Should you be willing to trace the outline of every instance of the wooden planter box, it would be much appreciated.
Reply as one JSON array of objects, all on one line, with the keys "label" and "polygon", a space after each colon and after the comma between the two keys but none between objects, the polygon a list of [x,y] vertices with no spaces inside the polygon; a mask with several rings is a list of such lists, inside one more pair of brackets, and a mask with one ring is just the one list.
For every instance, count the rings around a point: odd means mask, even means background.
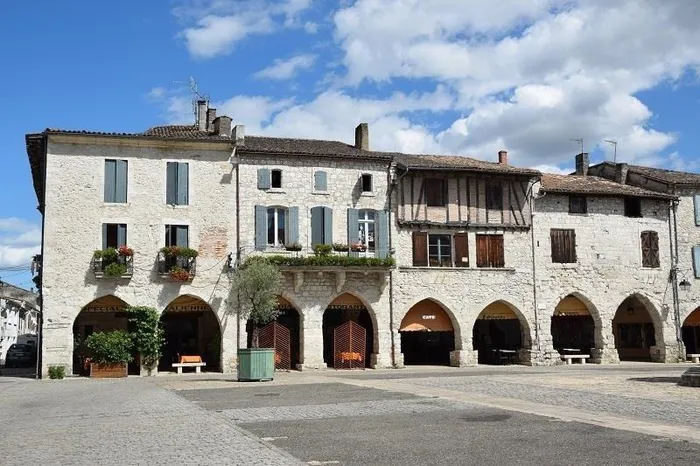
[{"label": "wooden planter box", "polygon": [[238,349],[238,381],[270,381],[274,379],[275,363],[275,348],[259,348],[257,349]]},{"label": "wooden planter box", "polygon": [[128,371],[127,373],[128,367],[126,363],[106,364],[90,363],[90,378],[118,378],[127,377]]}]

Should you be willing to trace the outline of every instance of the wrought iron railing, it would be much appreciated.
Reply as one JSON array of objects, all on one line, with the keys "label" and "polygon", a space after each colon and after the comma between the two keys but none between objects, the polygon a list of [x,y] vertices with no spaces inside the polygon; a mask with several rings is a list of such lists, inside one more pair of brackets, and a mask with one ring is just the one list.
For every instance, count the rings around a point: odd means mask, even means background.
[{"label": "wrought iron railing", "polygon": [[[172,255],[167,255],[162,252],[159,252],[157,260],[157,270],[159,275],[164,276],[169,276],[172,278],[176,278],[179,272],[183,272],[189,275],[190,279],[194,277],[196,273],[196,257]],[[183,279],[185,274],[179,274]]]},{"label": "wrought iron railing", "polygon": [[96,278],[111,278],[130,277],[133,273],[133,256],[118,256],[114,258],[93,257],[91,267]]}]

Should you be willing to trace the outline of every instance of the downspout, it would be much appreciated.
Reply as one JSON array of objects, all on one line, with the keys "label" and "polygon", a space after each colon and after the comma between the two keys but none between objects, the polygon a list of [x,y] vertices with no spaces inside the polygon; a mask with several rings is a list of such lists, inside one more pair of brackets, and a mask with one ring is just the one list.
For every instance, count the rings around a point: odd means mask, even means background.
[{"label": "downspout", "polygon": [[[677,353],[677,360],[681,362],[681,358],[683,351],[683,344],[681,332],[680,313],[680,307],[678,285],[678,245],[677,222],[677,210],[678,202],[675,198],[669,205],[669,234],[671,254],[671,273],[674,315],[674,321],[676,333]],[[671,226],[671,216],[673,220],[673,229]]]},{"label": "downspout", "polygon": [[[242,259],[241,255],[240,226],[240,160],[234,165],[235,175],[236,217],[236,225],[235,229],[236,233],[236,257],[235,268],[239,267]],[[237,331],[236,344],[236,360],[238,364],[238,350],[240,346],[241,338],[241,325],[240,292],[238,292],[236,300]],[[232,161],[235,161],[235,159],[238,155],[236,150],[237,148],[234,141],[232,157]]]},{"label": "downspout", "polygon": [[39,264],[39,269],[38,273],[40,285],[38,288],[39,298],[39,312],[37,318],[37,365],[35,373],[35,379],[41,379],[43,376],[42,372],[43,358],[43,328],[44,318],[43,313],[44,309],[43,288],[44,261],[45,239],[46,209],[47,163],[48,141],[48,136],[44,136],[44,149],[43,157],[44,161],[43,188],[40,209],[42,216],[41,258]]},{"label": "downspout", "polygon": [[535,183],[541,180],[541,178],[536,180],[530,187],[529,192],[530,218],[531,222],[530,226],[531,234],[531,248],[533,288],[533,300],[535,324],[535,336],[538,353],[538,356],[541,357],[541,344],[539,332],[539,322],[538,309],[537,290],[536,269],[535,246],[534,208],[534,197],[533,188]]},{"label": "downspout", "polygon": [[[394,331],[394,285],[393,287],[395,269],[391,269],[389,275],[389,309],[391,344],[391,362],[393,367],[396,367],[396,341]],[[392,209],[392,201],[394,190],[398,184],[398,181],[402,179],[408,172],[408,168],[393,184],[391,178],[393,168],[390,163],[388,173],[388,183],[389,187],[388,194],[388,214],[389,232],[388,237],[389,249],[390,253],[393,249],[392,220],[393,207]]]}]

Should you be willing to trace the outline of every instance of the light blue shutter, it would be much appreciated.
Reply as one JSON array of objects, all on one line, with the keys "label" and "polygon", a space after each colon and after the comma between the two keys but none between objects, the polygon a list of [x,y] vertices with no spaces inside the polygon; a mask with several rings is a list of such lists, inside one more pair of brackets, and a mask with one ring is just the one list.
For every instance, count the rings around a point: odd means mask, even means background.
[{"label": "light blue shutter", "polygon": [[188,205],[188,179],[189,163],[178,163],[177,188],[177,205]]},{"label": "light blue shutter", "polygon": [[286,230],[288,244],[294,244],[299,243],[299,232],[298,207],[290,207],[288,211],[287,232]]},{"label": "light blue shutter", "polygon": [[166,204],[172,205],[177,203],[177,186],[178,164],[175,162],[167,162],[167,169],[166,192]]},{"label": "light blue shutter", "polygon": [[115,190],[116,168],[116,160],[105,160],[105,168],[104,191],[104,202],[115,202]]},{"label": "light blue shutter", "polygon": [[117,227],[117,247],[124,246],[128,245],[127,244],[127,225],[125,224],[118,224]]},{"label": "light blue shutter", "polygon": [[171,241],[171,234],[170,236],[171,230],[171,225],[166,225],[165,228],[165,246],[173,246],[172,242]]},{"label": "light blue shutter", "polygon": [[319,170],[315,172],[314,189],[317,191],[327,191],[327,172]]},{"label": "light blue shutter", "polygon": [[265,250],[267,246],[267,207],[260,205],[255,205],[255,250]]},{"label": "light blue shutter", "polygon": [[108,224],[104,224],[103,222],[102,227],[102,250],[107,249],[107,232]]},{"label": "light blue shutter", "polygon": [[323,244],[324,225],[323,214],[323,207],[315,207],[311,209],[311,242],[312,246],[318,244]]},{"label": "light blue shutter", "polygon": [[176,226],[176,246],[181,247],[189,247],[188,238],[188,226]]},{"label": "light blue shutter", "polygon": [[120,203],[127,203],[127,188],[128,166],[128,162],[125,160],[117,160],[116,163],[115,190],[115,197],[113,202]]},{"label": "light blue shutter", "polygon": [[700,226],[700,194],[695,194],[694,197],[694,204],[695,222],[696,226]]},{"label": "light blue shutter", "polygon": [[323,207],[323,240],[324,244],[328,244],[328,245],[332,244],[333,234],[332,235],[333,228],[332,213],[332,209],[328,207]]},{"label": "light blue shutter", "polygon": [[379,258],[386,258],[389,253],[389,228],[388,213],[385,211],[377,211],[375,214],[375,239],[376,243],[375,248],[375,255]]},{"label": "light blue shutter", "polygon": [[693,262],[694,266],[695,278],[700,278],[700,246],[694,246],[692,250],[693,256]]},{"label": "light blue shutter", "polygon": [[258,189],[270,189],[270,169],[262,168],[257,170],[258,185]]},{"label": "light blue shutter", "polygon": [[359,240],[359,221],[358,223],[359,211],[356,209],[347,209],[347,216],[348,227],[347,236],[347,240],[349,244],[357,243]]}]

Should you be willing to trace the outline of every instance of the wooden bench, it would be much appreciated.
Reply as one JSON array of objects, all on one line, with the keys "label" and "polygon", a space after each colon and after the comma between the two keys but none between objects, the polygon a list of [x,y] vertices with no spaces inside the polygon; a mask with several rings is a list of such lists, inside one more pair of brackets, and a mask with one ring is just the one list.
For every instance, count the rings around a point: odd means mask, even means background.
[{"label": "wooden bench", "polygon": [[697,364],[700,363],[700,354],[687,354],[687,359],[690,359],[693,363]]},{"label": "wooden bench", "polygon": [[189,362],[185,363],[173,363],[171,367],[176,368],[178,374],[183,374],[183,368],[188,368],[192,367],[195,368],[195,373],[201,373],[201,368],[206,366],[206,363],[202,362]]},{"label": "wooden bench", "polygon": [[579,359],[581,363],[582,364],[586,364],[586,360],[590,358],[590,355],[577,354],[575,355],[569,354],[571,355],[563,355],[561,356],[562,360],[564,360],[567,365],[571,365],[572,364],[572,360]]}]

